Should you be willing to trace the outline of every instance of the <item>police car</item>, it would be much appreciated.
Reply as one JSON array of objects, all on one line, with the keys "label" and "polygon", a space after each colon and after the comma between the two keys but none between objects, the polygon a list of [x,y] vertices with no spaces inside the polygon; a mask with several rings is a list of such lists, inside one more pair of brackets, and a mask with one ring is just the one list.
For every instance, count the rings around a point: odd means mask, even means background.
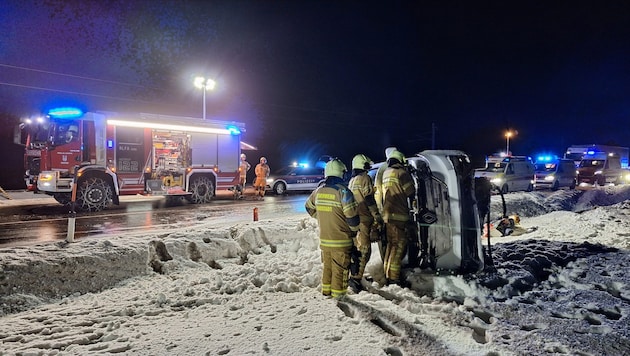
[{"label": "police car", "polygon": [[302,165],[284,167],[271,175],[267,179],[267,185],[266,189],[280,195],[284,194],[289,191],[312,191],[325,182],[324,170],[321,168]]}]

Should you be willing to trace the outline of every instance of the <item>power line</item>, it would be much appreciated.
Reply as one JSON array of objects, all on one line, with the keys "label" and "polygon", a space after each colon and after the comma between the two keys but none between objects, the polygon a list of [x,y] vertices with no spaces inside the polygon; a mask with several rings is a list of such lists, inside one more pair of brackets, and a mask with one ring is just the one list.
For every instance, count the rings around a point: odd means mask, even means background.
[{"label": "power line", "polygon": [[147,87],[141,85],[121,82],[102,79],[94,78],[83,76],[76,75],[49,71],[36,69],[5,64],[0,63],[0,67],[3,67],[28,71],[55,75],[88,80],[106,83],[119,85],[128,86],[139,88],[151,89],[158,90],[162,90],[159,88]]},{"label": "power line", "polygon": [[103,98],[108,99],[120,100],[134,102],[147,103],[151,104],[156,102],[143,100],[109,96],[104,95],[90,94],[63,90],[46,88],[8,83],[4,82],[0,82],[0,85],[30,89],[41,90],[45,91],[65,93],[70,94],[86,96]]}]

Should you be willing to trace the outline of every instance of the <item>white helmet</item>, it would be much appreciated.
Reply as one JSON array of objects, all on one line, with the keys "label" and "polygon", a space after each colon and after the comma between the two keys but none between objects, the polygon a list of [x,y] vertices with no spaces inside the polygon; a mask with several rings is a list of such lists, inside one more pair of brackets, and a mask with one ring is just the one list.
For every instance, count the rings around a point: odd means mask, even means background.
[{"label": "white helmet", "polygon": [[267,159],[263,156],[264,157],[260,157],[260,162],[263,163],[267,163]]},{"label": "white helmet", "polygon": [[240,157],[243,161],[244,160],[246,159],[246,155],[243,153],[241,153]]}]

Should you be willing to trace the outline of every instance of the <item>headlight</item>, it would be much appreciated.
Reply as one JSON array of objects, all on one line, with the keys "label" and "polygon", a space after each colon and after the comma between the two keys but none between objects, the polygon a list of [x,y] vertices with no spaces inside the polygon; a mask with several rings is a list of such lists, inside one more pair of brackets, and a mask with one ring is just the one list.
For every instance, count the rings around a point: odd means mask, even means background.
[{"label": "headlight", "polygon": [[38,175],[38,180],[42,181],[52,181],[54,177],[54,175],[50,173],[40,173],[39,177]]},{"label": "headlight", "polygon": [[553,175],[549,175],[545,177],[544,180],[549,181],[553,181],[555,178],[555,176]]},{"label": "headlight", "polygon": [[493,184],[498,186],[499,184],[500,186],[503,181],[503,179],[501,178],[493,178],[489,181]]},{"label": "headlight", "polygon": [[630,173],[628,174],[623,174],[623,175],[622,179],[626,182],[630,182]]},{"label": "headlight", "polygon": [[599,171],[595,171],[594,174],[594,175],[598,175],[602,174],[602,170],[597,170]]},{"label": "headlight", "polygon": [[269,184],[273,182],[275,180],[272,178],[267,178],[266,182],[268,183],[266,184]]}]

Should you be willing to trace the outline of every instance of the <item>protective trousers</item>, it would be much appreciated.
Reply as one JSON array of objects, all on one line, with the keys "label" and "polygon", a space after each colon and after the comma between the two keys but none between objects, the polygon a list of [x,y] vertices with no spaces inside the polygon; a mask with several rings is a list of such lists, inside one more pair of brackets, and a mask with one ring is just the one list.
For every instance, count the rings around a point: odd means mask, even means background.
[{"label": "protective trousers", "polygon": [[361,254],[359,261],[359,267],[357,275],[351,275],[351,277],[357,279],[361,279],[364,273],[365,267],[370,258],[371,254],[371,246],[370,235],[372,223],[371,221],[362,221],[359,225],[359,231],[356,237],[355,241],[355,245]]},{"label": "protective trousers", "polygon": [[405,222],[391,222],[386,224],[387,243],[384,261],[384,269],[386,278],[391,281],[398,282],[400,281],[400,273],[403,255],[406,247],[406,241]]},{"label": "protective trousers", "polygon": [[335,298],[339,298],[347,294],[350,258],[350,248],[339,248],[321,247],[322,252],[321,257],[323,265],[322,278],[322,294],[326,296],[331,296]]},{"label": "protective trousers", "polygon": [[262,177],[257,177],[255,181],[255,185],[256,193],[257,196],[264,197],[265,193],[266,182],[266,178]]}]

